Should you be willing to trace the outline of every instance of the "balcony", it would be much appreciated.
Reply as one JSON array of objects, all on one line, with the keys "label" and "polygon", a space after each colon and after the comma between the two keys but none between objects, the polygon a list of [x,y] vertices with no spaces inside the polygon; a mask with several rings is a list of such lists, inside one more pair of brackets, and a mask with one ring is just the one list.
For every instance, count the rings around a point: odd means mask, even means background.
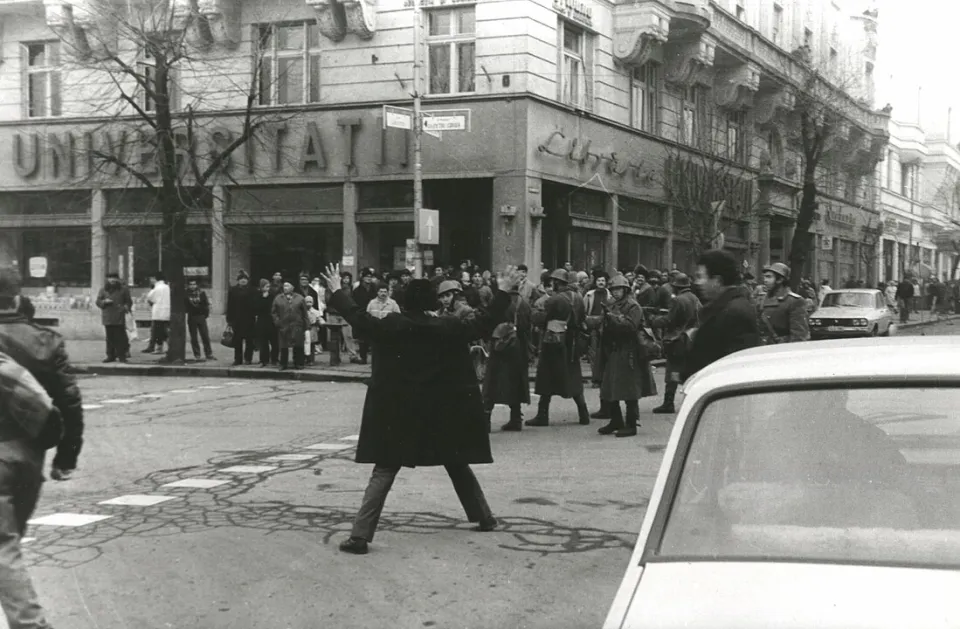
[{"label": "balcony", "polygon": [[370,40],[376,32],[377,22],[377,11],[376,0],[306,0],[306,4],[312,8],[316,14],[318,27],[322,35],[335,43],[343,40],[347,34],[353,34],[362,40]]},{"label": "balcony", "polygon": [[912,123],[894,123],[889,126],[894,146],[899,155],[901,163],[912,163],[921,162],[929,153],[924,132],[919,125]]}]

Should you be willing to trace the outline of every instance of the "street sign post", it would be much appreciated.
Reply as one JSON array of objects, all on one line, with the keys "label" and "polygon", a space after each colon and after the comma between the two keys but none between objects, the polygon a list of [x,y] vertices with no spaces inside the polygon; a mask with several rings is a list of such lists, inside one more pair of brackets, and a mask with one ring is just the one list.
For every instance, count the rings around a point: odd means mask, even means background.
[{"label": "street sign post", "polygon": [[471,120],[471,109],[445,109],[443,110],[432,110],[424,112],[423,125],[424,132],[461,131],[469,131]]},{"label": "street sign post", "polygon": [[396,128],[410,130],[414,128],[413,122],[414,116],[412,110],[388,105],[384,105],[382,118],[383,128]]},{"label": "street sign post", "polygon": [[419,241],[421,245],[439,245],[439,232],[440,222],[438,210],[421,208],[418,213],[417,221],[418,225]]}]

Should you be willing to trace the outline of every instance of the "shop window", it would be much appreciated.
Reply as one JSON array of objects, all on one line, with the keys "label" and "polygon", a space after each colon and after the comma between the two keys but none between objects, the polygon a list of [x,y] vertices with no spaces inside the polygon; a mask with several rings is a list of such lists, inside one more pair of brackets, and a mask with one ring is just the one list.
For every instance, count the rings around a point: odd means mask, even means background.
[{"label": "shop window", "polygon": [[231,189],[229,193],[229,212],[234,215],[247,214],[262,216],[266,214],[283,214],[314,213],[320,211],[341,211],[343,203],[343,189],[341,184],[325,186],[244,187]]},{"label": "shop window", "polygon": [[475,39],[476,35],[475,22],[475,7],[467,6],[447,9],[431,9],[426,12],[428,27],[427,33],[429,94],[467,93],[475,91]]},{"label": "shop window", "polygon": [[[139,90],[139,106],[146,112],[155,112],[157,107],[157,93],[158,85],[156,81],[156,61],[149,49],[143,48],[138,60],[138,69],[140,76],[146,84],[146,89],[142,85]],[[179,109],[179,77],[175,68],[168,67],[168,71],[166,83],[167,96],[170,110],[175,111]]]},{"label": "shop window", "polygon": [[[108,214],[134,214],[159,218],[163,213],[155,190],[144,188],[126,188],[126,189],[105,190],[106,210]],[[213,204],[213,194],[211,189],[208,188],[196,191],[189,191],[197,194],[192,200],[186,196],[187,190],[182,191],[184,196],[180,197],[182,204],[190,210],[206,212],[212,210]]]},{"label": "shop window", "polygon": [[389,182],[364,183],[358,184],[358,209],[413,208],[413,187],[410,181],[391,181]]},{"label": "shop window", "polygon": [[[180,255],[184,267],[190,267],[194,269],[205,269],[207,273],[196,276],[202,286],[209,286],[212,257],[212,229],[204,227],[191,227],[180,233],[175,242],[163,229],[144,226],[125,230],[129,235],[127,242],[132,249],[134,261],[134,272],[133,283],[135,287],[150,288],[149,279],[162,269],[165,255],[169,255],[174,249]],[[128,250],[121,253],[130,253]]]},{"label": "shop window", "polygon": [[658,65],[652,62],[648,62],[633,70],[631,77],[632,119],[635,128],[657,134],[659,130],[660,102],[660,70]]},{"label": "shop window", "polygon": [[558,31],[559,100],[565,104],[589,110],[593,109],[593,77],[594,37],[582,29],[560,19]]},{"label": "shop window", "polygon": [[608,197],[604,195],[584,190],[576,190],[570,194],[569,201],[569,212],[571,216],[579,216],[609,220],[608,203]]},{"label": "shop window", "polygon": [[[22,270],[24,287],[60,286],[65,287],[86,287],[90,285],[91,277],[91,233],[89,227],[67,228],[30,229],[22,231],[22,245],[19,265]],[[35,257],[42,257],[47,259],[47,273],[45,278],[32,278],[27,271],[30,259]]]},{"label": "shop window", "polygon": [[588,270],[599,265],[606,266],[606,253],[608,232],[585,229],[571,229],[570,234],[570,261],[576,270]]},{"label": "shop window", "polygon": [[36,215],[67,215],[72,214],[89,215],[91,206],[91,192],[75,190],[73,191],[24,192],[12,192],[0,194],[0,208],[3,208],[5,214],[29,216]]},{"label": "shop window", "polygon": [[641,226],[649,226],[662,228],[666,226],[666,210],[664,207],[648,202],[621,196],[618,199],[618,222],[623,223]]},{"label": "shop window", "polygon": [[255,63],[259,69],[259,105],[282,105],[320,102],[320,75],[321,57],[319,31],[314,21],[292,23],[260,25],[256,27],[256,55]]},{"label": "shop window", "polygon": [[24,80],[23,89],[23,102],[26,106],[26,115],[31,118],[60,116],[62,112],[62,94],[60,60],[60,42],[37,42],[21,44],[21,56]]},{"label": "shop window", "polygon": [[618,237],[618,254],[617,267],[621,269],[626,268],[634,269],[637,264],[642,264],[649,269],[661,269],[663,264],[663,250],[665,240],[656,238],[620,233]]}]

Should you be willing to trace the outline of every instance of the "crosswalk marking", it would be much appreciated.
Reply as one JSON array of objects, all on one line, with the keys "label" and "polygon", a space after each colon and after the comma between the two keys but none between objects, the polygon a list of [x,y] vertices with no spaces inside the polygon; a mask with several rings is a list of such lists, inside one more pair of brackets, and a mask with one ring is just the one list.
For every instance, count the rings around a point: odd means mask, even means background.
[{"label": "crosswalk marking", "polygon": [[331,443],[320,443],[307,446],[303,449],[312,450],[318,450],[335,451],[347,449],[355,447],[349,444]]},{"label": "crosswalk marking", "polygon": [[82,406],[83,410],[93,410],[101,408],[103,408],[103,406],[98,404],[83,404]]},{"label": "crosswalk marking", "polygon": [[126,495],[97,503],[104,505],[141,506],[153,506],[168,501],[177,499],[176,497],[148,495]]},{"label": "crosswalk marking", "polygon": [[102,403],[105,404],[129,404],[137,402],[135,399],[110,399],[108,400],[103,400]]},{"label": "crosswalk marking", "polygon": [[144,394],[141,394],[136,397],[141,398],[149,398],[158,399],[166,396],[164,395],[166,394],[158,393],[148,393]]},{"label": "crosswalk marking", "polygon": [[313,459],[320,455],[317,454],[283,454],[279,455],[271,456],[264,459],[266,461],[304,461]]},{"label": "crosswalk marking", "polygon": [[197,392],[197,390],[195,389],[175,389],[177,390],[172,390],[168,393],[177,394],[184,394]]},{"label": "crosswalk marking", "polygon": [[358,435],[352,435],[341,438],[341,440],[348,441],[359,441],[360,436]]},{"label": "crosswalk marking", "polygon": [[209,489],[229,483],[231,481],[223,480],[206,479],[198,478],[189,478],[161,485],[162,487],[171,488],[186,488]]},{"label": "crosswalk marking", "polygon": [[223,388],[222,386],[212,385],[204,385],[206,386],[201,386],[197,387],[197,389],[208,390],[218,390]]},{"label": "crosswalk marking", "polygon": [[33,519],[27,522],[31,525],[76,527],[85,525],[111,518],[112,516],[70,513],[57,513]]},{"label": "crosswalk marking", "polygon": [[274,466],[238,465],[220,469],[218,472],[231,473],[239,473],[258,474],[276,470],[278,468]]}]

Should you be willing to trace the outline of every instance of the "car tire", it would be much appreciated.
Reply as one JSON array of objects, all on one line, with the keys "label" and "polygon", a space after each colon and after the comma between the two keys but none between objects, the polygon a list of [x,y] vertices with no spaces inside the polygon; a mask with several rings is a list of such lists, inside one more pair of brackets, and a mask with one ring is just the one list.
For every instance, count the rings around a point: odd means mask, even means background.
[{"label": "car tire", "polygon": [[870,333],[871,338],[872,337],[877,337],[879,334],[879,325],[875,324]]}]

